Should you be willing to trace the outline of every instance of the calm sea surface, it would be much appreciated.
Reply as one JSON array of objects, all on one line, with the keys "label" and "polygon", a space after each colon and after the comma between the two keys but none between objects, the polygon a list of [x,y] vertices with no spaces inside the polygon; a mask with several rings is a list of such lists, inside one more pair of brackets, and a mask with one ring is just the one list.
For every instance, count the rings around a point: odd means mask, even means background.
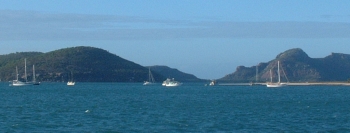
[{"label": "calm sea surface", "polygon": [[175,132],[350,132],[350,86],[289,86],[284,88],[272,89],[261,86],[206,86],[196,83],[186,83],[182,86],[171,88],[163,87],[159,84],[154,86],[142,86],[142,83],[78,83],[74,86],[67,86],[63,83],[44,83],[39,86],[12,87],[2,81],[0,85],[0,132],[126,132],[158,132],[162,133]]}]

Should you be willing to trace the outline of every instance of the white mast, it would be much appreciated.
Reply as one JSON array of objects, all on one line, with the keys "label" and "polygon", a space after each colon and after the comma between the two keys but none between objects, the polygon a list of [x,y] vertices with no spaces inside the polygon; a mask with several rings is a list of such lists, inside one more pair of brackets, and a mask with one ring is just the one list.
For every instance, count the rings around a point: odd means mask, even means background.
[{"label": "white mast", "polygon": [[25,60],[25,79],[27,83],[27,78],[26,65],[26,57]]},{"label": "white mast", "polygon": [[272,72],[270,68],[270,81],[272,84]]},{"label": "white mast", "polygon": [[151,75],[150,71],[151,73],[150,68],[149,66],[149,73],[148,77],[149,75],[148,80],[150,82],[152,82]]},{"label": "white mast", "polygon": [[150,69],[150,66],[149,69],[149,82],[150,82],[154,83],[155,81]]},{"label": "white mast", "polygon": [[33,82],[35,82],[36,81],[35,76],[36,76],[35,73],[35,66],[33,64]]},{"label": "white mast", "polygon": [[16,65],[16,81],[18,81],[18,67]]}]

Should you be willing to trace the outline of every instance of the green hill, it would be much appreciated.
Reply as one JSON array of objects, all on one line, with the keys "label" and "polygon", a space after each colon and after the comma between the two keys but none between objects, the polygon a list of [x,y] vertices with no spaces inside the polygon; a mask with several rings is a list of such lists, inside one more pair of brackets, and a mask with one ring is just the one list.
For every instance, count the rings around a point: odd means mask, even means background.
[{"label": "green hill", "polygon": [[[15,77],[15,67],[18,66],[20,76],[24,75],[24,58],[27,58],[27,72],[29,76],[30,80],[32,76],[31,71],[32,65],[35,65],[37,77],[38,81],[50,81],[54,82],[61,81],[67,81],[73,77],[75,81],[82,82],[142,82],[147,79],[148,73],[148,69],[142,66],[124,59],[108,52],[108,51],[102,49],[90,47],[81,47],[66,48],[46,53],[30,52],[12,53],[14,54],[4,55],[0,56],[0,75],[2,80],[13,80]],[[164,77],[156,73],[154,75],[155,79],[159,81],[165,79]]]},{"label": "green hill", "polygon": [[[16,78],[15,69],[18,66],[20,78],[24,78],[24,59],[27,58],[27,67],[28,79],[32,80],[32,66],[35,65],[37,77],[37,81],[45,81],[56,82],[67,81],[73,77],[74,80],[80,82],[142,82],[148,79],[148,68],[122,58],[105,50],[92,47],[79,46],[81,47],[65,48],[46,53],[36,52],[20,52],[4,55],[0,55],[0,79],[3,81],[10,81]],[[258,82],[265,82],[270,80],[270,69],[274,72],[273,77],[276,77],[277,61],[280,61],[282,75],[286,74],[286,78],[282,76],[282,81],[297,82],[339,81],[347,81],[350,77],[350,55],[347,54],[335,53],[323,58],[310,58],[301,48],[297,48],[288,50],[277,55],[276,58],[266,63],[260,63],[256,66],[249,67],[239,66],[234,73],[229,74],[218,80],[220,82],[255,82],[257,77]],[[184,82],[197,82],[204,81],[191,74],[184,73],[176,69],[170,68],[166,66],[151,66],[152,74],[157,82],[161,82],[168,78],[174,78],[179,81]],[[256,78],[256,71],[258,74]]]},{"label": "green hill", "polygon": [[[324,58],[310,58],[303,50],[299,48],[294,48],[296,49],[291,49],[277,55],[276,58],[266,63],[261,63],[256,66],[249,67],[239,66],[234,73],[226,75],[226,76],[218,80],[224,82],[256,82],[256,73],[258,69],[258,82],[263,82],[270,81],[270,69],[274,72],[272,77],[277,77],[276,75],[277,63],[279,60],[281,65],[282,81],[297,82],[309,82],[332,81],[347,81],[350,77],[350,55],[346,54],[334,53]],[[273,80],[276,81],[276,79]]]},{"label": "green hill", "polygon": [[164,77],[169,78],[173,78],[178,81],[185,82],[197,82],[206,81],[201,79],[200,79],[195,76],[194,75],[185,73],[180,71],[176,69],[165,66],[151,66],[151,69],[156,72],[163,76]]},{"label": "green hill", "polygon": [[[0,55],[0,80],[7,81],[14,80],[16,76],[15,68],[18,66],[20,78],[24,79],[24,59],[27,58],[27,69],[28,79],[31,80],[33,76],[32,71],[33,64],[35,65],[36,77],[37,81],[60,82],[65,82],[73,78],[74,81],[83,82],[142,82],[148,79],[148,68],[122,58],[105,50],[97,48],[81,46],[79,47],[67,48],[61,49],[46,53],[34,52],[20,52],[4,55]],[[167,77],[175,78],[180,81],[198,81],[201,80],[192,75],[184,73],[174,69],[167,69],[168,67],[163,66],[161,67],[155,66],[151,67],[152,73],[157,82],[163,82]]]}]

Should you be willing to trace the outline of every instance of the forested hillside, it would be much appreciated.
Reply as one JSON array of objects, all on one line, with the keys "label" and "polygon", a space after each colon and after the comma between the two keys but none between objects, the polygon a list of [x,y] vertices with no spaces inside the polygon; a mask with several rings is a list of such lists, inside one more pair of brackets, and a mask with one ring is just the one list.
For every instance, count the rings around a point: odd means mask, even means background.
[{"label": "forested hillside", "polygon": [[[28,78],[32,79],[32,65],[35,65],[37,77],[38,81],[50,81],[54,82],[65,81],[72,79],[76,81],[85,82],[141,82],[147,79],[148,73],[148,69],[142,66],[122,58],[105,50],[91,47],[75,47],[73,48],[67,48],[53,51],[48,53],[28,52],[15,53],[7,55],[0,56],[0,75],[3,80],[13,80],[15,77],[15,68],[18,66],[20,77],[24,78],[24,58],[27,58],[27,68]],[[159,80],[163,80],[165,78],[155,72],[154,77]]]},{"label": "forested hillside", "polygon": [[201,79],[200,79],[195,76],[194,75],[185,73],[180,71],[176,69],[165,66],[151,66],[151,69],[156,72],[160,74],[164,77],[169,78],[173,78],[178,81],[185,82],[197,82],[206,81]]}]

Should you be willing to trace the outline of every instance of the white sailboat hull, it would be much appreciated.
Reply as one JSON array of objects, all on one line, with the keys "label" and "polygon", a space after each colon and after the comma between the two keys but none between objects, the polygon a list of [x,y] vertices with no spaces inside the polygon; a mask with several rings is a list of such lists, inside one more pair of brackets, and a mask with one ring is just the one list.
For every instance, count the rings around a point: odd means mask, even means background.
[{"label": "white sailboat hull", "polygon": [[280,83],[269,83],[265,85],[268,87],[274,88],[288,86],[286,84]]},{"label": "white sailboat hull", "polygon": [[67,85],[70,86],[74,86],[75,84],[75,82],[67,82]]},{"label": "white sailboat hull", "polygon": [[146,83],[145,81],[143,85],[154,85],[156,83],[146,81]]},{"label": "white sailboat hull", "polygon": [[150,85],[152,83],[148,82],[144,82],[143,86],[144,85]]},{"label": "white sailboat hull", "polygon": [[18,81],[15,80],[14,82],[13,80],[11,85],[14,86],[27,86],[32,85],[34,84],[30,83]]}]

